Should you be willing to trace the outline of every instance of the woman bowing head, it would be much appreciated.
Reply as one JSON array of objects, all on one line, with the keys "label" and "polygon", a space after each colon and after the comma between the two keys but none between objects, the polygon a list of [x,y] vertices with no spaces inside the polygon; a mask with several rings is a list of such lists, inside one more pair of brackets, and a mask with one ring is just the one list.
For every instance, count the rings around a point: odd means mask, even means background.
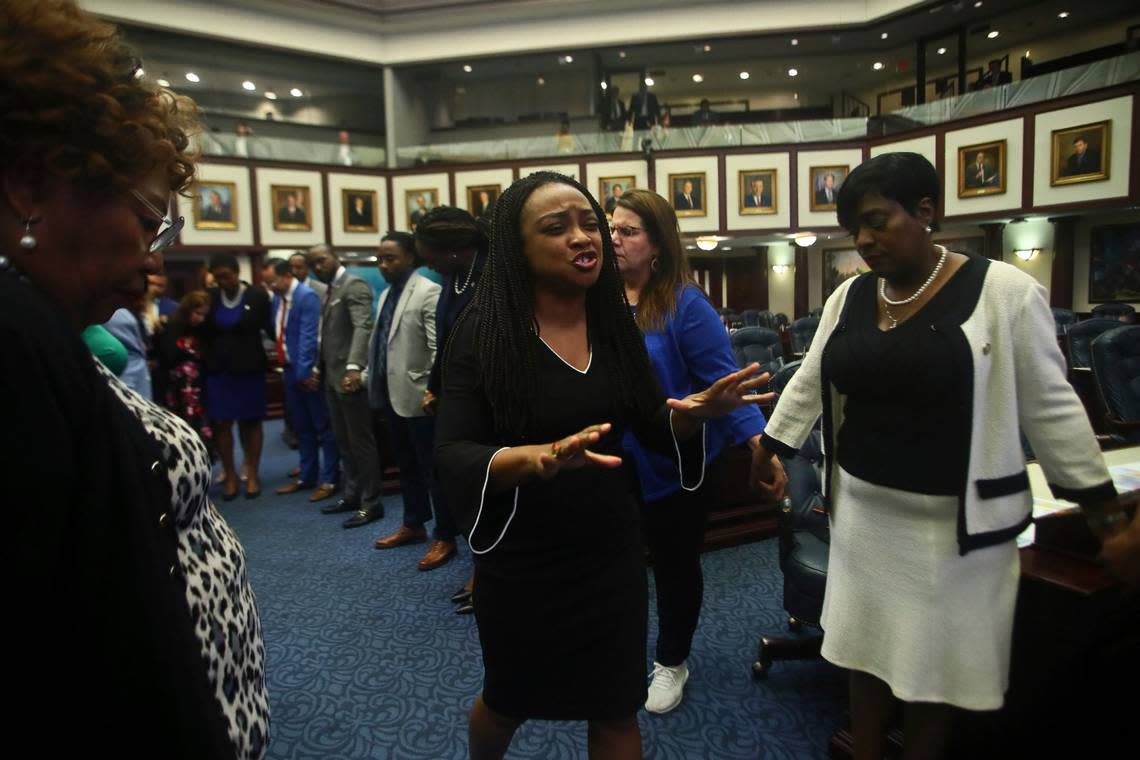
[{"label": "woman bowing head", "polygon": [[602,209],[582,186],[568,177],[543,171],[516,182],[500,198],[493,218],[492,243],[475,299],[454,330],[446,349],[436,457],[445,491],[475,555],[475,606],[485,666],[484,689],[471,711],[470,740],[472,758],[501,758],[516,728],[528,718],[588,721],[591,755],[606,751],[617,757],[640,757],[640,737],[634,715],[646,697],[645,650],[647,591],[636,504],[621,470],[621,432],[631,427],[640,440],[677,462],[676,478],[695,483],[702,475],[705,421],[763,399],[752,391],[766,379],[752,376],[757,366],[727,375],[700,392],[666,402],[654,378],[641,335],[629,311]]}]

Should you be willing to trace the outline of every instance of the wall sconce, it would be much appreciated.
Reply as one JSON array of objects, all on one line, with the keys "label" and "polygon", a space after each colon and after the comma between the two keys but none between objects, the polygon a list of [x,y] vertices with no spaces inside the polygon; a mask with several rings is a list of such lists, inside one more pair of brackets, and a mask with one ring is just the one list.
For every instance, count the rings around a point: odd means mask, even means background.
[{"label": "wall sconce", "polygon": [[802,247],[809,247],[815,243],[817,239],[816,235],[812,233],[803,233],[795,236],[794,241],[797,246]]},{"label": "wall sconce", "polygon": [[771,269],[774,273],[779,274],[783,274],[791,270],[791,266],[783,264],[778,264],[776,265],[772,265]]},{"label": "wall sconce", "polygon": [[1018,249],[1013,251],[1014,255],[1024,261],[1029,261],[1036,257],[1040,254],[1040,249],[1034,248],[1032,249]]},{"label": "wall sconce", "polygon": [[721,241],[729,239],[721,236],[710,235],[706,236],[697,237],[695,241],[698,248],[703,251],[712,251],[717,249]]}]

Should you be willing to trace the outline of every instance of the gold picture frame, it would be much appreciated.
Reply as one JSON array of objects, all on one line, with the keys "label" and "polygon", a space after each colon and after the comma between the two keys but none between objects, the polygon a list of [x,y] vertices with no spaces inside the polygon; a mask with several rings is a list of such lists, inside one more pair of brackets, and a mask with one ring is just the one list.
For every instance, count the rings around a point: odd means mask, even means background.
[{"label": "gold picture frame", "polygon": [[378,192],[374,190],[358,189],[341,189],[342,199],[343,230],[347,232],[378,232],[377,207]]},{"label": "gold picture frame", "polygon": [[[819,212],[836,211],[838,193],[850,170],[850,165],[809,166],[809,210],[813,212]],[[831,200],[828,200],[828,190],[830,190]],[[827,182],[830,176],[831,182]]]},{"label": "gold picture frame", "polygon": [[312,231],[312,223],[311,188],[303,185],[270,185],[270,194],[272,203],[273,229],[277,231]]},{"label": "gold picture frame", "polygon": [[202,180],[197,183],[193,206],[193,224],[195,229],[232,230],[238,229],[237,214],[237,186],[235,182]]},{"label": "gold picture frame", "polygon": [[[765,169],[747,169],[738,171],[739,201],[739,214],[744,215],[757,215],[776,214],[778,209],[777,184],[778,171],[774,167]],[[758,187],[753,184],[760,182]]]},{"label": "gold picture frame", "polygon": [[420,189],[409,189],[404,191],[404,204],[407,229],[414,232],[417,224],[428,212],[439,206],[439,196],[440,192],[438,188],[424,188]]},{"label": "gold picture frame", "polygon": [[1007,158],[1007,142],[1005,139],[958,147],[958,198],[964,198],[1002,194],[1006,192]]},{"label": "gold picture frame", "polygon": [[603,208],[606,214],[612,215],[618,199],[624,191],[635,187],[636,177],[625,175],[619,176],[599,177],[599,192],[597,198],[598,202]]},{"label": "gold picture frame", "polygon": [[466,190],[467,200],[467,209],[472,216],[489,218],[502,190],[501,184],[468,186]]},{"label": "gold picture frame", "polygon": [[707,194],[707,176],[705,172],[688,172],[668,175],[669,198],[678,217],[704,217],[708,215]]},{"label": "gold picture frame", "polygon": [[1056,186],[1109,180],[1111,140],[1111,119],[1098,122],[1070,127],[1052,131],[1051,150],[1051,186]]}]

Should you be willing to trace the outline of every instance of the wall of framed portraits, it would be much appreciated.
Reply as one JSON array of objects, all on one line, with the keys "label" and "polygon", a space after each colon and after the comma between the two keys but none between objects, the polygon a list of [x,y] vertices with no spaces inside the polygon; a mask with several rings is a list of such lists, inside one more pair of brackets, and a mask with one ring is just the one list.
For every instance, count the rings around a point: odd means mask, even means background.
[{"label": "wall of framed portraits", "polygon": [[1134,107],[1132,95],[1074,107],[1041,113],[1034,118],[1034,165],[1033,206],[1049,206],[1128,196],[1129,191],[1129,171],[1132,155],[1132,131],[1129,127]]},{"label": "wall of framed portraits", "polygon": [[385,177],[365,174],[333,173],[329,172],[327,179],[332,245],[338,247],[373,247],[381,235],[389,230],[387,181]]},{"label": "wall of framed portraits", "polygon": [[183,245],[253,245],[255,240],[251,194],[250,169],[246,166],[203,162],[198,165],[197,180],[188,196],[178,195],[179,213],[187,220],[180,236]]},{"label": "wall of framed portraits", "polygon": [[428,174],[411,174],[392,176],[392,203],[394,210],[392,225],[395,229],[413,231],[420,218],[433,208],[442,205],[452,205],[450,190],[450,176],[446,171]]},{"label": "wall of framed portraits", "polygon": [[583,184],[594,193],[595,197],[608,213],[612,213],[616,200],[624,190],[632,187],[649,188],[647,162],[643,160],[590,162],[586,164],[586,179]]},{"label": "wall of framed portraits", "polygon": [[327,242],[325,227],[324,184],[322,172],[258,167],[255,171],[259,225],[259,239],[263,245],[305,247]]},{"label": "wall of framed portraits", "polygon": [[789,152],[734,154],[725,156],[725,188],[726,228],[733,231],[746,230],[786,229],[791,227],[791,180],[790,169],[791,161]]},{"label": "wall of framed portraits", "polygon": [[852,169],[863,161],[863,148],[856,147],[822,151],[800,151],[797,155],[797,198],[799,227],[808,229],[837,227],[835,214],[839,188]]},{"label": "wall of framed portraits", "polygon": [[717,232],[720,228],[720,185],[717,156],[696,156],[679,158],[663,158],[655,161],[655,192],[669,200],[677,215],[680,229],[683,233]]},{"label": "wall of framed portraits", "polygon": [[1018,118],[986,124],[966,129],[949,131],[945,134],[944,165],[944,217],[974,215],[1022,208],[1023,202],[1024,119]]},{"label": "wall of framed portraits", "polygon": [[512,169],[508,168],[455,172],[455,188],[456,196],[454,205],[470,212],[473,216],[488,218],[501,193],[512,183],[514,175]]}]

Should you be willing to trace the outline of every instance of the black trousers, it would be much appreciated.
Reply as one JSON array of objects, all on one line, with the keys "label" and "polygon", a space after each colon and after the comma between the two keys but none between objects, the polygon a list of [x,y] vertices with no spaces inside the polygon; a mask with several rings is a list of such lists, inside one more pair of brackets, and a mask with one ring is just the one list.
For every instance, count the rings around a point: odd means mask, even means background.
[{"label": "black trousers", "polygon": [[711,505],[722,471],[723,456],[708,465],[704,481],[698,490],[690,492],[683,489],[661,499],[642,504],[641,514],[644,539],[653,557],[658,619],[658,636],[654,661],[667,666],[678,666],[687,659],[698,622],[703,598],[703,577],[700,560],[700,550]]}]

